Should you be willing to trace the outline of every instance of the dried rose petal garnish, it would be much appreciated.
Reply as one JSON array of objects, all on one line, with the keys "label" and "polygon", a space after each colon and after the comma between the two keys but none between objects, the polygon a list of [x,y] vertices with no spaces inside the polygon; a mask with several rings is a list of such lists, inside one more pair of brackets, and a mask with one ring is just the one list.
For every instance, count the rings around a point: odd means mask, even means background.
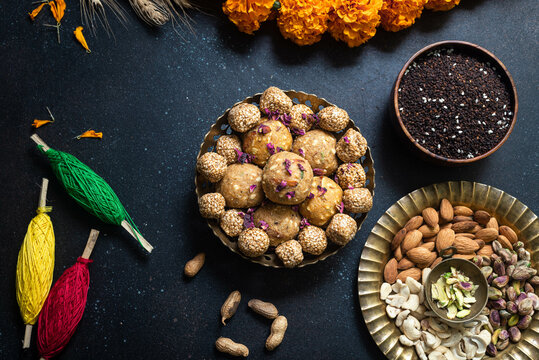
[{"label": "dried rose petal garnish", "polygon": [[294,197],[295,197],[295,191],[292,191],[288,192],[285,194],[288,199],[290,199]]},{"label": "dried rose petal garnish", "polygon": [[315,168],[313,170],[313,174],[319,176],[323,176],[326,172],[326,170],[325,169]]},{"label": "dried rose petal garnish", "polygon": [[302,218],[301,222],[300,223],[300,229],[302,229],[307,226],[310,226],[311,225],[307,220],[306,218]]},{"label": "dried rose petal garnish", "polygon": [[340,212],[338,213],[343,213],[344,211],[344,203],[341,201],[340,205],[337,205],[337,210]]},{"label": "dried rose petal garnish", "polygon": [[299,135],[297,136],[305,135],[305,130],[292,127],[291,126],[290,131],[293,135]]},{"label": "dried rose petal garnish", "polygon": [[252,213],[247,213],[239,212],[238,215],[242,217],[244,221],[244,227],[247,228],[253,228],[254,226],[253,216]]},{"label": "dried rose petal garnish", "polygon": [[271,155],[275,154],[275,145],[274,147],[273,143],[269,143],[267,144],[266,145],[266,146],[268,150]]},{"label": "dried rose petal garnish", "polygon": [[305,157],[305,155],[304,150],[300,148],[298,151],[301,156],[304,157]]},{"label": "dried rose petal garnish", "polygon": [[283,182],[282,180],[278,186],[277,184],[276,191],[276,192],[280,192],[282,190],[287,186],[287,183],[284,179]]},{"label": "dried rose petal garnish", "polygon": [[327,189],[326,188],[319,185],[318,184],[317,188],[320,194],[320,195],[324,195],[327,191]]},{"label": "dried rose petal garnish", "polygon": [[285,159],[284,164],[285,168],[289,175],[292,175],[291,165],[291,161],[289,159]]},{"label": "dried rose petal garnish", "polygon": [[314,194],[313,193],[309,193],[309,196],[308,194],[307,199],[313,199],[314,198]]},{"label": "dried rose petal garnish", "polygon": [[236,151],[238,158],[238,162],[242,164],[251,163],[254,158],[254,155],[242,152],[242,151],[236,148],[234,150]]},{"label": "dried rose petal garnish", "polygon": [[257,185],[255,184],[251,185],[249,188],[249,192],[252,193],[257,187]]},{"label": "dried rose petal garnish", "polygon": [[264,220],[260,220],[259,223],[260,228],[264,230],[267,230],[269,226]]},{"label": "dried rose petal garnish", "polygon": [[346,136],[343,137],[344,142],[349,144],[350,142],[349,138]]}]

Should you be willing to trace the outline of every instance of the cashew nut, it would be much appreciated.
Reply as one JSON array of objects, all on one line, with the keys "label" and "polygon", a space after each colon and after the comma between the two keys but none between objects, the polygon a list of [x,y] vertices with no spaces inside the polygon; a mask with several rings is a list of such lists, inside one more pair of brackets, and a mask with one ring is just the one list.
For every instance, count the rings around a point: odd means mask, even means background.
[{"label": "cashew nut", "polygon": [[388,283],[384,282],[381,286],[380,293],[380,299],[382,300],[386,300],[387,297],[392,291],[391,285]]},{"label": "cashew nut", "polygon": [[[442,341],[441,345],[451,348],[458,344],[462,338],[462,334],[458,331],[451,331],[451,336],[447,338]],[[454,351],[453,353],[457,358],[457,354],[456,356]]]},{"label": "cashew nut", "polygon": [[399,294],[392,294],[394,295],[389,295],[386,300],[385,300],[388,305],[398,308],[401,308],[404,303],[405,303],[407,299]]},{"label": "cashew nut", "polygon": [[421,341],[420,341],[415,344],[415,348],[418,355],[421,360],[426,360],[428,359],[425,353],[425,351],[423,345]]},{"label": "cashew nut", "polygon": [[428,359],[431,360],[446,360],[446,357],[440,352],[436,350],[435,350],[428,355]]},{"label": "cashew nut", "polygon": [[467,360],[468,359],[470,359],[474,357],[478,349],[478,345],[473,342],[472,342],[470,338],[466,337],[465,337],[463,342],[464,344],[464,348]]},{"label": "cashew nut", "polygon": [[395,293],[399,293],[401,289],[402,286],[404,285],[400,279],[399,279],[392,285],[392,289]]},{"label": "cashew nut", "polygon": [[426,331],[422,331],[422,340],[423,340],[425,344],[427,349],[436,349],[441,343],[441,339],[434,335]]},{"label": "cashew nut", "polygon": [[440,332],[448,332],[449,330],[447,324],[437,321],[436,319],[431,317],[432,318],[428,318],[430,327],[434,329],[435,331]]},{"label": "cashew nut", "polygon": [[422,283],[424,287],[425,285],[425,283],[427,278],[431,271],[431,269],[427,267],[422,270]]},{"label": "cashew nut", "polygon": [[405,303],[403,303],[401,307],[404,309],[407,309],[413,311],[417,310],[417,309],[419,305],[419,299],[418,295],[414,294],[411,294],[408,299]]},{"label": "cashew nut", "polygon": [[402,329],[403,332],[410,340],[414,341],[419,340],[421,336],[420,325],[419,321],[415,318],[412,316],[408,316],[403,322]]},{"label": "cashew nut", "polygon": [[404,335],[400,335],[399,338],[400,343],[405,346],[409,346],[410,347],[414,345],[414,342],[408,338],[408,337]]},{"label": "cashew nut", "polygon": [[421,288],[421,283],[417,281],[411,277],[407,277],[406,280],[406,284],[412,294],[416,294],[420,292]]},{"label": "cashew nut", "polygon": [[393,319],[399,314],[401,310],[392,306],[388,305],[386,307],[386,312],[391,319]]},{"label": "cashew nut", "polygon": [[420,304],[423,304],[425,300],[425,294],[423,285],[421,285],[420,290],[418,293],[419,301]]},{"label": "cashew nut", "polygon": [[404,310],[399,313],[396,318],[395,323],[396,326],[399,327],[401,326],[405,318],[410,314],[410,310]]}]

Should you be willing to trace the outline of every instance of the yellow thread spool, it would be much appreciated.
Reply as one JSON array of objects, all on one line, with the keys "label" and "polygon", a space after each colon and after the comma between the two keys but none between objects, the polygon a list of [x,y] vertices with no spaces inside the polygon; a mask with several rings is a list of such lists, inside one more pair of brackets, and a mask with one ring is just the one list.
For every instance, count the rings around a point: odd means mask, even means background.
[{"label": "yellow thread spool", "polygon": [[22,245],[18,255],[16,278],[16,297],[20,308],[20,312],[25,324],[27,324],[23,348],[28,348],[30,345],[30,340],[32,325],[35,323],[49,292],[52,283],[54,264],[55,238],[52,223],[49,216],[45,213],[51,211],[52,207],[46,207],[46,196],[48,185],[48,180],[44,178],[42,183],[42,187],[39,204],[37,211],[38,215],[33,218],[29,225]]}]

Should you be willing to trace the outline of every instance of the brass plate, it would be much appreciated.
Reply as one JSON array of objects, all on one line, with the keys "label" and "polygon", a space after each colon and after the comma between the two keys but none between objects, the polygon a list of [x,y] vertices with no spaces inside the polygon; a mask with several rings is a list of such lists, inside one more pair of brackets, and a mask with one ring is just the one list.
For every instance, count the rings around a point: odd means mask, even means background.
[{"label": "brass plate", "polygon": [[[237,238],[228,237],[222,230],[216,220],[208,220],[208,225],[225,246],[235,253],[248,260],[265,266],[277,268],[284,268],[284,266],[278,258],[275,253],[269,252],[257,258],[250,258],[243,255],[239,250],[237,244]],[[227,119],[230,108],[223,113],[211,127],[209,131],[205,136],[196,159],[208,151],[213,151],[217,140],[221,135],[233,133],[228,124]],[[324,99],[312,94],[291,90],[285,92],[293,101],[296,104],[302,103],[308,106],[316,113],[323,107],[334,106]],[[374,197],[374,192],[375,184],[374,179],[375,173],[374,168],[374,164],[369,147],[365,155],[359,160],[365,170],[367,179],[366,186]],[[305,254],[305,259],[298,267],[313,264],[335,254],[343,246],[338,246],[329,242],[327,248],[320,256],[314,256]],[[198,198],[206,193],[214,191],[214,185],[208,182],[200,175],[196,173],[195,178],[196,193]],[[259,93],[233,105],[241,103],[251,103],[257,105],[262,94]],[[338,140],[350,127],[359,130],[352,120],[345,129],[338,133],[334,134]],[[368,214],[362,214],[355,217],[358,227],[358,232],[367,215]]]},{"label": "brass plate", "polygon": [[[452,181],[423,187],[408,194],[392,205],[378,221],[368,238],[361,255],[358,273],[358,290],[360,305],[365,323],[371,335],[383,354],[389,359],[418,359],[414,348],[404,347],[398,341],[401,332],[386,314],[385,305],[379,298],[380,287],[383,281],[383,269],[389,258],[391,241],[395,233],[413,216],[420,214],[422,209],[431,206],[437,208],[442,198],[447,198],[453,205],[465,205],[475,209],[483,209],[494,215],[501,225],[509,225],[515,230],[531,254],[532,263],[535,267],[539,260],[539,219],[529,208],[512,196],[496,188],[484,184],[465,181]],[[498,354],[497,358],[534,360],[538,358],[539,350],[539,311],[536,311],[528,329],[522,332],[522,339],[516,344],[511,343],[508,348]]]}]

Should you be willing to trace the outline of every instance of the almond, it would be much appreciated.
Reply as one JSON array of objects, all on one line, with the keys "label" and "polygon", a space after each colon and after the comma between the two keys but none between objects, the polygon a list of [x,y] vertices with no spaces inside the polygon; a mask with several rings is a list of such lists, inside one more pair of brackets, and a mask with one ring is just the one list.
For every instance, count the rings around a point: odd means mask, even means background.
[{"label": "almond", "polygon": [[465,216],[457,215],[459,216],[455,216],[453,220],[454,223],[465,221],[473,221],[473,217],[469,216]]},{"label": "almond", "polygon": [[403,228],[397,232],[393,238],[391,245],[391,249],[394,250],[398,247],[399,247],[405,236],[407,232],[406,228]]},{"label": "almond", "polygon": [[480,224],[484,226],[486,226],[489,221],[491,217],[489,213],[483,210],[478,210],[474,212],[473,219]]},{"label": "almond", "polygon": [[405,282],[407,277],[410,277],[417,281],[421,282],[421,273],[422,273],[420,269],[414,267],[403,271],[398,274],[397,279],[398,280],[399,279],[403,282]]},{"label": "almond", "polygon": [[452,229],[453,229],[455,233],[467,232],[471,232],[475,227],[478,224],[474,221],[461,221],[463,222],[458,222],[453,224]]},{"label": "almond", "polygon": [[485,256],[490,257],[493,253],[493,251],[492,246],[487,244],[482,248],[477,251],[477,255]]},{"label": "almond", "polygon": [[431,227],[435,227],[439,222],[439,217],[437,212],[434,208],[430,207],[427,207],[429,208],[425,208],[422,212],[422,215],[425,223],[429,226]]},{"label": "almond", "polygon": [[470,254],[457,254],[453,255],[453,258],[460,258],[468,260],[474,259],[473,258],[477,255],[474,253]]},{"label": "almond", "polygon": [[475,251],[479,250],[479,245],[473,240],[466,238],[457,236],[454,241],[453,246],[457,249],[457,253],[460,254],[470,254],[475,253]]},{"label": "almond", "polygon": [[514,230],[507,226],[504,225],[499,227],[499,233],[507,238],[511,243],[512,244],[516,243],[518,241],[518,237]]},{"label": "almond", "polygon": [[475,237],[484,241],[487,243],[491,242],[497,238],[498,238],[498,232],[496,229],[492,228],[484,228],[475,233]]},{"label": "almond", "polygon": [[497,239],[499,241],[503,248],[507,248],[511,250],[513,250],[513,247],[511,243],[506,236],[502,235],[499,235]]},{"label": "almond", "polygon": [[437,257],[435,260],[430,266],[431,270],[433,268],[443,260],[443,258],[441,257]]},{"label": "almond", "polygon": [[406,257],[404,257],[398,262],[397,267],[398,270],[405,270],[414,267],[414,263],[411,261]]},{"label": "almond", "polygon": [[436,248],[439,253],[441,250],[453,245],[453,243],[455,239],[455,234],[453,230],[451,229],[441,229],[437,236],[436,244]]},{"label": "almond", "polygon": [[437,257],[436,253],[432,252],[425,248],[421,247],[417,247],[407,252],[407,257],[415,264],[421,269],[429,266]]},{"label": "almond", "polygon": [[480,239],[475,239],[472,241],[474,241],[479,245],[479,249],[483,248],[485,245],[485,241],[484,241]]},{"label": "almond", "polygon": [[465,216],[471,216],[475,213],[469,207],[463,206],[455,206],[453,210],[454,210],[454,214],[458,216],[458,215]]},{"label": "almond", "polygon": [[398,273],[397,270],[397,262],[395,258],[391,258],[393,259],[389,260],[385,267],[384,272],[384,281],[390,284],[392,284],[396,282]]},{"label": "almond", "polygon": [[408,232],[418,229],[423,223],[423,217],[419,215],[413,217],[406,223],[404,227]]},{"label": "almond", "polygon": [[458,236],[465,237],[472,239],[475,239],[476,238],[475,234],[469,233],[459,233]]},{"label": "almond", "polygon": [[428,249],[430,251],[434,251],[435,246],[435,242],[427,242],[423,244],[422,243],[421,247],[424,248]]},{"label": "almond", "polygon": [[400,246],[396,248],[394,252],[394,256],[398,262],[399,261],[403,258],[403,257]]},{"label": "almond", "polygon": [[438,234],[439,230],[440,230],[440,226],[437,224],[433,227],[431,227],[425,224],[426,225],[422,225],[418,230],[423,234],[423,237],[432,237]]},{"label": "almond", "polygon": [[480,225],[479,224],[475,226],[470,232],[473,234],[474,234],[483,229],[485,229]]},{"label": "almond", "polygon": [[441,200],[440,207],[440,218],[445,222],[449,222],[453,220],[454,214],[453,208],[451,204],[448,200],[444,198],[444,199]]},{"label": "almond", "polygon": [[440,229],[447,229],[445,228],[451,229],[453,224],[451,223],[446,223],[448,224],[444,224],[440,226]]},{"label": "almond", "polygon": [[498,232],[499,227],[497,219],[495,217],[491,217],[487,224],[486,223],[486,228],[492,228],[497,230]]},{"label": "almond", "polygon": [[401,244],[401,250],[404,256],[408,250],[409,250],[418,246],[421,241],[423,236],[421,232],[418,230],[412,230],[407,233],[404,239]]},{"label": "almond", "polygon": [[435,242],[437,237],[438,236],[432,236],[434,237],[423,238],[423,242],[426,243]]}]

